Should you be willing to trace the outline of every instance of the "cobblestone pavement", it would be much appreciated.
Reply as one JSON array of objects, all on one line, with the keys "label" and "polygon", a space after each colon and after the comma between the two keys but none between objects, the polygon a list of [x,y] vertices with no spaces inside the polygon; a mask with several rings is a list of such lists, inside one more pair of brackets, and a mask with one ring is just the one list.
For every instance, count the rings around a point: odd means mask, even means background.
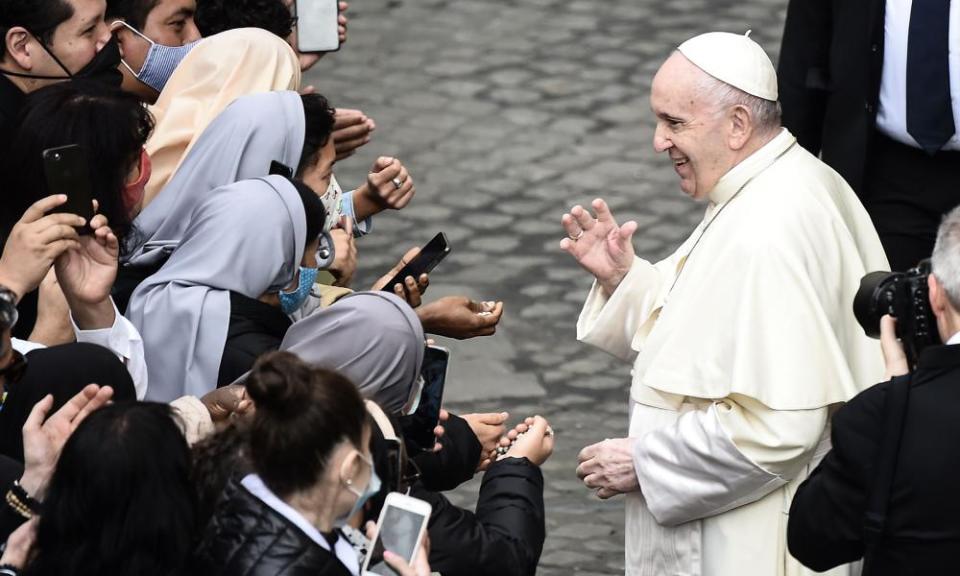
[{"label": "cobblestone pavement", "polygon": [[[786,0],[398,0],[353,0],[349,42],[341,52],[322,61],[306,78],[337,105],[363,109],[379,124],[373,143],[336,168],[343,185],[359,184],[377,154],[396,156],[406,163],[417,183],[418,197],[405,211],[378,217],[374,233],[360,241],[361,286],[387,270],[409,245],[425,242],[439,230],[446,232],[454,251],[435,272],[428,298],[457,293],[505,302],[507,312],[497,337],[449,345],[454,348],[454,375],[448,391],[448,406],[460,412],[509,410],[514,421],[536,412],[548,417],[557,433],[557,452],[545,466],[548,534],[539,574],[614,574],[623,572],[623,502],[618,499],[602,503],[581,486],[574,473],[578,450],[595,441],[625,435],[629,366],[575,341],[575,320],[591,280],[557,247],[563,235],[558,218],[570,206],[604,196],[620,220],[636,219],[641,227],[634,241],[639,255],[653,260],[667,255],[691,231],[704,209],[682,195],[670,163],[652,151],[653,122],[648,100],[651,77],[673,47],[688,37],[707,30],[754,31],[752,37],[776,57]],[[459,504],[472,506],[479,480],[451,495]]]}]

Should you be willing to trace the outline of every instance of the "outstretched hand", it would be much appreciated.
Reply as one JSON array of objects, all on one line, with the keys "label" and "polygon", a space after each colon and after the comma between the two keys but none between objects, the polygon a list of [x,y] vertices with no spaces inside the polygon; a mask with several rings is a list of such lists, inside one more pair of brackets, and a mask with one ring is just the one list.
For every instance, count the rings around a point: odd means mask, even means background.
[{"label": "outstretched hand", "polygon": [[489,336],[495,333],[503,313],[503,302],[476,302],[462,296],[450,296],[422,306],[416,310],[425,332],[433,334],[462,340],[480,336]]},{"label": "outstretched hand", "polygon": [[20,484],[35,498],[41,499],[52,475],[63,446],[82,421],[93,412],[107,403],[113,396],[113,388],[90,384],[72,398],[48,419],[47,415],[53,406],[54,398],[49,394],[33,407],[23,427],[24,461],[24,473]]},{"label": "outstretched hand", "polygon": [[605,201],[597,199],[592,202],[592,206],[596,213],[596,219],[589,211],[578,205],[573,207],[569,213],[563,215],[561,222],[568,236],[560,241],[560,248],[574,257],[583,268],[594,275],[601,287],[608,296],[612,294],[631,268],[635,254],[631,240],[638,227],[637,222],[629,221],[621,226],[618,225]]},{"label": "outstretched hand", "polygon": [[[407,301],[412,308],[418,308],[422,302],[422,296],[426,291],[429,285],[429,274],[423,273],[417,280],[412,276],[408,276],[403,279],[403,283],[396,283],[392,288],[393,293]],[[374,283],[371,290],[376,291],[388,289],[387,285],[403,268],[419,254],[421,248],[415,247],[407,251],[398,263],[388,272]]]}]

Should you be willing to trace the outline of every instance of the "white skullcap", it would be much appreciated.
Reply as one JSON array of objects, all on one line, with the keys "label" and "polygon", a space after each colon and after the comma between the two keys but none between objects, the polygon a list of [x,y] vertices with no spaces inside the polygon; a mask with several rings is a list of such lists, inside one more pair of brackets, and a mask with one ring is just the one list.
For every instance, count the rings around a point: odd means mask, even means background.
[{"label": "white skullcap", "polygon": [[750,39],[748,30],[745,36],[723,32],[712,32],[699,35],[681,44],[678,49],[688,60],[711,76],[723,82],[761,99],[775,101],[779,98],[776,71],[771,61],[760,45]]}]

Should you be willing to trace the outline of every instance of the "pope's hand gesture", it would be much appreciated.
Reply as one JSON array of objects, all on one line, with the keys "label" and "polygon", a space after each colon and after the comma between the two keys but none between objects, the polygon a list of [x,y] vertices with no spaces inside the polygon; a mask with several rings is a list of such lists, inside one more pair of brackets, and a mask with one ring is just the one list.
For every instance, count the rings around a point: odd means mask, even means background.
[{"label": "pope's hand gesture", "polygon": [[606,203],[601,199],[597,199],[592,202],[592,206],[596,213],[596,217],[579,205],[573,207],[569,213],[563,215],[562,223],[567,235],[560,243],[560,248],[573,256],[582,267],[595,276],[601,287],[608,296],[612,294],[629,271],[634,259],[634,250],[631,239],[637,228],[637,222],[630,221],[621,226],[618,225]]}]

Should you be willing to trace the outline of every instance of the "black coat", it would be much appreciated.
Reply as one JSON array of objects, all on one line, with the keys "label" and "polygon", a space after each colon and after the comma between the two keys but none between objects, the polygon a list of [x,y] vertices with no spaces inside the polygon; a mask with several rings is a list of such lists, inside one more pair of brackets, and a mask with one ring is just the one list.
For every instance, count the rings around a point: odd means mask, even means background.
[{"label": "black coat", "polygon": [[[960,546],[960,499],[957,495],[956,480],[960,475],[960,357],[960,346],[936,346],[923,351],[911,384],[887,513],[887,535],[878,548],[879,552],[868,575],[928,575],[954,573]],[[791,553],[804,564],[816,570],[823,570],[859,559],[864,555],[864,516],[868,494],[878,473],[877,458],[883,432],[888,423],[885,419],[885,404],[892,386],[907,377],[870,387],[835,413],[832,422],[832,450],[799,489],[791,506],[788,528],[788,544]]]},{"label": "black coat", "polygon": [[331,553],[316,543],[298,527],[257,498],[236,481],[231,480],[191,560],[189,573],[198,576],[351,576],[350,571]]},{"label": "black coat", "polygon": [[463,483],[472,479],[475,475],[482,449],[480,442],[466,421],[452,413],[445,424],[445,435],[439,440],[443,448],[438,452],[426,452],[417,454],[412,457],[420,472],[420,479],[425,488],[435,491],[453,490]]},{"label": "black coat", "polygon": [[225,386],[231,384],[250,370],[258,358],[265,353],[278,350],[287,331],[292,324],[291,320],[279,308],[234,292],[230,292],[231,310],[228,330],[218,376],[218,386]]},{"label": "black coat", "polygon": [[441,494],[429,491],[419,485],[414,486],[411,495],[429,502],[433,507],[428,529],[431,543],[430,563],[433,570],[447,576],[531,576],[535,574],[545,539],[545,515],[543,499],[543,478],[540,468],[525,459],[509,458],[493,463],[484,476],[475,513],[455,506]]},{"label": "black coat", "polygon": [[800,144],[816,155],[822,153],[822,159],[842,175],[855,191],[861,192],[867,161],[875,131],[883,59],[885,0],[791,0],[789,4],[778,69],[780,99],[783,109],[783,124],[797,137]]}]

